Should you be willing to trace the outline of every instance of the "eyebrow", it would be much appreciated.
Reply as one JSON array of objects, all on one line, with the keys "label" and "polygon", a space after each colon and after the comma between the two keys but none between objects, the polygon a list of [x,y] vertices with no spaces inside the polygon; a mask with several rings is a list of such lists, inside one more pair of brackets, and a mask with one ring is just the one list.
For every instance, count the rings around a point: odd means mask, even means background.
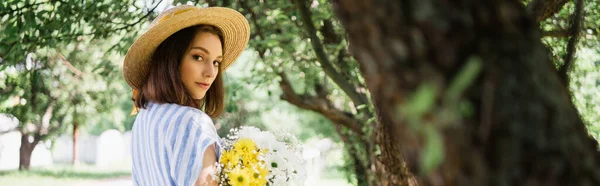
[{"label": "eyebrow", "polygon": [[[203,51],[207,54],[210,55],[210,52],[206,49],[202,47],[198,46],[194,46],[196,47],[192,47],[192,49],[198,49]],[[221,54],[220,56],[217,56],[217,58],[223,58]]]}]

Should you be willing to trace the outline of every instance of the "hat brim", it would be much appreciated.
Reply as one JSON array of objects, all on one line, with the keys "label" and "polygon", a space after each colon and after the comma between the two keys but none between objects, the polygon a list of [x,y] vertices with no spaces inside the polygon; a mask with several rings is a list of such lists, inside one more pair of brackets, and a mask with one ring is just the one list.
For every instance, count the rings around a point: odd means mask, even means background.
[{"label": "hat brim", "polygon": [[[145,82],[149,71],[149,62],[156,48],[167,38],[178,31],[191,26],[200,25],[211,25],[217,27],[223,33],[223,59],[221,63],[222,70],[227,69],[241,54],[247,45],[250,35],[250,27],[245,17],[238,12],[232,9],[220,7],[199,8],[193,6],[190,9],[163,20],[156,21],[153,26],[136,40],[129,49],[125,57],[123,68],[123,74],[126,81],[133,89],[140,89]],[[163,17],[156,18],[159,19],[165,18]]]}]

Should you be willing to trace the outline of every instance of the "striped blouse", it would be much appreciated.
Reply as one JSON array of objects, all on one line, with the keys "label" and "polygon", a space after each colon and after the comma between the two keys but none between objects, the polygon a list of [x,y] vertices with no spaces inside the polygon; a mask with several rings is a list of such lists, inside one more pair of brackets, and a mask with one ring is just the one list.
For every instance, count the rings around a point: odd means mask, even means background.
[{"label": "striped blouse", "polygon": [[190,107],[183,106],[175,104],[168,104],[148,103],[146,109],[141,109],[137,116],[132,129],[132,175],[134,185],[161,185],[181,186],[194,185],[200,173],[204,151],[212,144],[217,144],[216,155],[218,161],[220,154],[220,139],[217,134],[213,123],[210,117],[200,110]]}]

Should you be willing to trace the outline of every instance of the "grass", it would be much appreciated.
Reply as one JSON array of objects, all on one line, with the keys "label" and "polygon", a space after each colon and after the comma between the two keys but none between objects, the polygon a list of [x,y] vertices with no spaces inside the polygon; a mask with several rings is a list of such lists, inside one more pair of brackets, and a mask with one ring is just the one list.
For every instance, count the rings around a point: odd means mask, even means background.
[{"label": "grass", "polygon": [[59,186],[70,185],[74,185],[81,182],[101,180],[126,177],[131,175],[129,168],[114,166],[102,168],[97,168],[93,166],[81,165],[76,167],[70,166],[60,165],[56,166],[39,168],[33,168],[28,171],[20,171],[16,170],[6,171],[0,171],[0,185],[16,185],[25,186],[32,185],[30,186],[48,185],[50,186],[55,185]]},{"label": "grass", "polygon": [[[51,167],[33,168],[28,171],[20,171],[16,170],[6,171],[0,171],[0,185],[38,186],[42,185],[46,186],[69,186],[82,185],[86,186],[109,185],[101,181],[105,180],[116,179],[130,176],[131,174],[129,164],[121,164],[112,166],[100,168],[88,165],[80,165],[76,167],[68,165],[55,165]],[[313,183],[310,183],[310,186],[348,186],[352,185],[347,180],[342,173],[335,169],[326,169],[323,173],[320,179]]]}]

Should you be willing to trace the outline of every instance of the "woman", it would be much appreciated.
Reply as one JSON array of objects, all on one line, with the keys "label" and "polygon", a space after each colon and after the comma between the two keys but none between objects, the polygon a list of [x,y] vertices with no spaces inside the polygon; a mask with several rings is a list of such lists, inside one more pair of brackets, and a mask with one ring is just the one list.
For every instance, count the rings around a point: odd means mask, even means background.
[{"label": "woman", "polygon": [[232,64],[245,48],[249,38],[249,26],[244,16],[232,9],[217,7],[201,8],[185,5],[172,8],[160,14],[152,23],[148,31],[135,41],[127,53],[122,71],[125,79],[134,92],[133,99],[135,103],[134,112],[139,111],[132,129],[132,156],[133,164],[132,171],[134,185],[217,185],[210,175],[215,169],[215,165],[220,155],[220,141],[211,119],[217,117],[223,111],[224,91],[222,76],[223,71]]}]

